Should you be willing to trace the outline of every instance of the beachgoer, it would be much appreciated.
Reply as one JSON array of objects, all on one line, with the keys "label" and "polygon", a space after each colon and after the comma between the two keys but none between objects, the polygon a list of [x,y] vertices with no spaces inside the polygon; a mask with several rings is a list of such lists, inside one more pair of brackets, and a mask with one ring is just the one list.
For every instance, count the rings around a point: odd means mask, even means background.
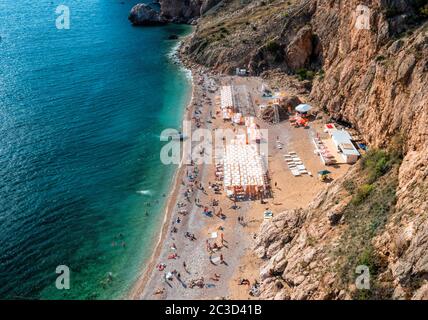
[{"label": "beachgoer", "polygon": [[162,289],[157,289],[154,293],[154,295],[159,295],[164,293],[165,289],[166,288],[160,288]]}]

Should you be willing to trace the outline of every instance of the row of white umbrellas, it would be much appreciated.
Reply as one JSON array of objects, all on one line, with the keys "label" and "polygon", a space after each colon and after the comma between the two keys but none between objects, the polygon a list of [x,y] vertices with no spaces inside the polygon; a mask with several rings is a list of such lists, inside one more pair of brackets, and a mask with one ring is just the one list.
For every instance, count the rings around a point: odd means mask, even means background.
[{"label": "row of white umbrellas", "polygon": [[233,144],[227,146],[225,150],[224,167],[224,184],[226,187],[235,186],[247,186],[251,185],[264,186],[265,184],[263,165],[261,158],[254,146],[250,145],[244,145],[240,144],[234,145]]},{"label": "row of white umbrellas", "polygon": [[221,108],[223,109],[233,107],[233,98],[232,87],[230,86],[223,86],[221,89],[220,93],[221,101]]}]

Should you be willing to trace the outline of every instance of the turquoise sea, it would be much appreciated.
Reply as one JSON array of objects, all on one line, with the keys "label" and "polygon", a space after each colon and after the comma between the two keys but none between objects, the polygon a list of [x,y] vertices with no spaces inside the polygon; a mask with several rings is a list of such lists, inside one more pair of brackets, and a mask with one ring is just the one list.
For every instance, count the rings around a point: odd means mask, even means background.
[{"label": "turquoise sea", "polygon": [[[191,81],[188,73],[172,61],[170,54],[178,41],[166,40],[170,34],[185,35],[191,31],[188,26],[172,25],[163,27],[133,28],[126,18],[133,4],[143,1],[101,0],[22,1],[0,0],[0,299],[99,299],[122,298],[129,291],[150,254],[159,233],[165,202],[163,194],[168,192],[176,166],[162,166],[159,159],[160,133],[164,128],[179,128],[184,107],[190,99]],[[56,268],[59,264],[70,267],[70,290],[59,290],[55,288]],[[71,14],[69,30],[57,30],[55,8],[61,4],[68,5]]]}]

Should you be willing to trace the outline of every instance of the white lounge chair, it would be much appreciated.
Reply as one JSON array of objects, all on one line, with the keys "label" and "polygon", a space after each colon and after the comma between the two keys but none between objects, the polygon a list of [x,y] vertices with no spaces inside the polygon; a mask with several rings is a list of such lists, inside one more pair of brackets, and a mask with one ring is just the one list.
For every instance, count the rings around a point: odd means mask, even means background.
[{"label": "white lounge chair", "polygon": [[294,169],[292,171],[291,169],[291,173],[294,175],[292,176],[300,176],[301,175],[299,171],[295,169]]}]

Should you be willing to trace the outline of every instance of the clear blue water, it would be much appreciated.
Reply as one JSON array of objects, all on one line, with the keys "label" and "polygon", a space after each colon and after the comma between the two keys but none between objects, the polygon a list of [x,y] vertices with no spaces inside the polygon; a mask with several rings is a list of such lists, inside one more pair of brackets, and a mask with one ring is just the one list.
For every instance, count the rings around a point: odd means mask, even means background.
[{"label": "clear blue water", "polygon": [[[169,25],[165,27],[133,28],[127,20],[129,10],[137,1],[106,0],[60,1],[0,0],[0,298],[69,299],[122,298],[132,286],[149,255],[159,232],[165,200],[162,193],[167,193],[176,167],[161,165],[159,158],[159,134],[165,128],[179,128],[183,108],[190,96],[191,84],[187,73],[171,61],[168,55],[177,42],[166,40],[171,33],[184,35],[190,31],[188,26]],[[71,30],[57,30],[55,26],[55,7],[64,3],[71,8]],[[56,290],[56,266],[65,264],[71,269],[70,290]],[[110,271],[113,275],[111,281],[106,280]],[[149,191],[145,194],[137,193],[142,190]]]}]

